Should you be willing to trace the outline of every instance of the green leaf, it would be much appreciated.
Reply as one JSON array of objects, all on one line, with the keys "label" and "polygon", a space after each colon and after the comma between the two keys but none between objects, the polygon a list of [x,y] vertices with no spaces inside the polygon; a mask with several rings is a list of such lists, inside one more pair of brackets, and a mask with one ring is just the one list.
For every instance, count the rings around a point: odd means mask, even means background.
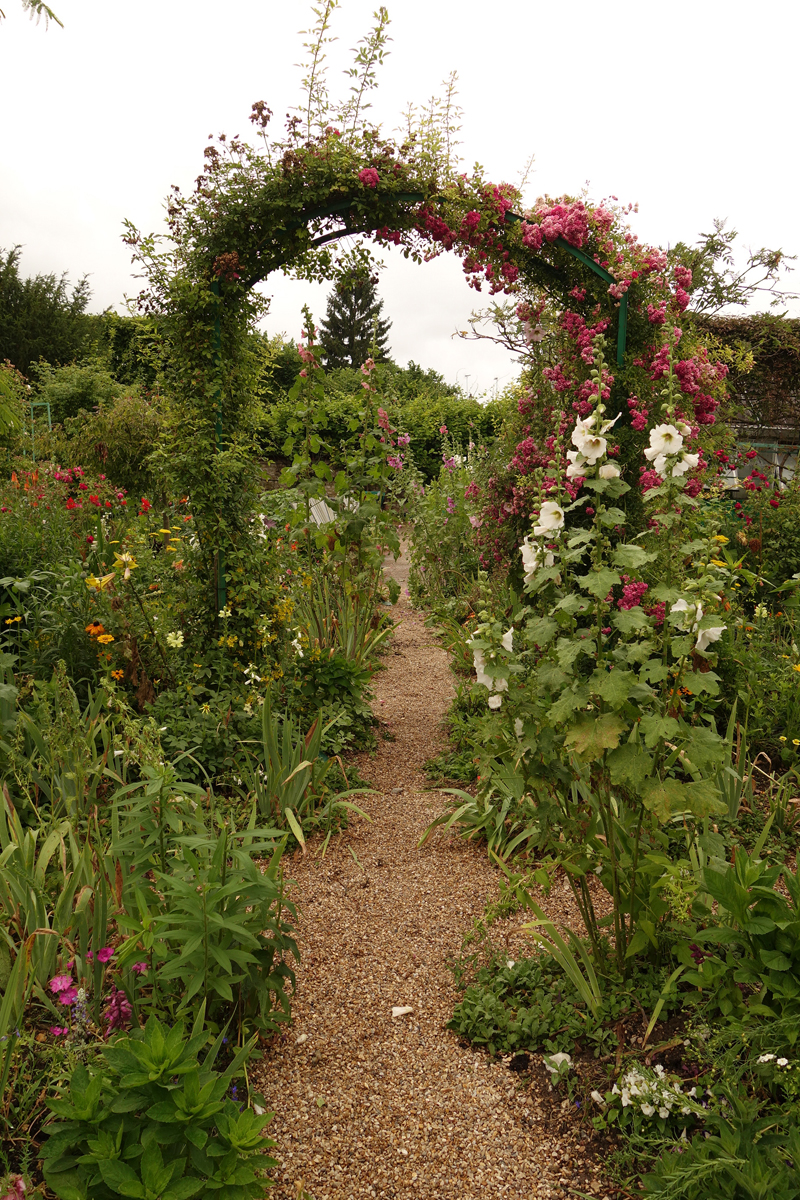
[{"label": "green leaf", "polygon": [[719,694],[720,677],[712,671],[704,672],[691,671],[685,674],[682,680],[683,684],[691,694],[696,695],[704,693],[714,696]]},{"label": "green leaf", "polygon": [[647,778],[651,776],[654,768],[654,758],[642,746],[628,742],[614,749],[606,757],[612,783],[628,785],[633,791],[640,792]]},{"label": "green leaf", "polygon": [[679,723],[676,719],[656,713],[643,716],[640,722],[640,732],[644,735],[645,745],[649,748],[655,747],[661,739],[674,739],[680,728]]},{"label": "green leaf", "polygon": [[172,1184],[163,1194],[162,1200],[188,1200],[188,1198],[196,1195],[202,1190],[205,1185],[203,1179],[191,1178],[183,1178]]},{"label": "green leaf", "polygon": [[559,629],[558,623],[550,617],[541,617],[527,622],[525,630],[528,641],[534,645],[543,648],[550,642]]},{"label": "green leaf", "polygon": [[684,799],[685,795],[685,786],[673,778],[668,778],[664,780],[654,779],[646,780],[641,790],[644,806],[663,822],[667,821],[674,812],[684,811],[688,806]]},{"label": "green leaf", "polygon": [[791,970],[793,966],[792,960],[779,951],[773,951],[765,949],[760,949],[759,953],[762,960],[768,969],[781,972]]},{"label": "green leaf", "polygon": [[587,715],[574,725],[565,735],[565,746],[572,748],[577,755],[587,762],[601,758],[604,752],[618,746],[620,737],[625,729],[625,723],[616,713],[607,713],[597,718]]},{"label": "green leaf", "polygon": [[621,583],[621,578],[616,572],[606,567],[591,571],[585,576],[577,576],[576,580],[583,589],[600,599],[605,599],[613,587]]},{"label": "green leaf", "polygon": [[632,544],[620,544],[614,549],[613,558],[614,565],[622,569],[638,569],[647,563],[654,561],[657,557],[657,552],[646,552],[643,547]]},{"label": "green leaf", "polygon": [[621,707],[628,699],[631,689],[637,682],[634,672],[621,670],[617,668],[607,672],[599,669],[595,671],[590,680],[590,689],[608,704],[616,708]]},{"label": "green leaf", "polygon": [[648,617],[640,607],[638,607],[628,610],[622,610],[615,614],[610,623],[622,633],[626,634],[638,631],[649,627]]},{"label": "green leaf", "polygon": [[119,1160],[100,1160],[97,1165],[104,1182],[118,1194],[127,1197],[133,1197],[139,1200],[144,1200],[146,1193],[145,1188],[132,1168]]},{"label": "green leaf", "polygon": [[564,690],[558,698],[551,704],[548,714],[548,720],[552,726],[556,726],[569,718],[573,712],[585,706],[589,699],[589,689],[583,685],[574,688]]}]

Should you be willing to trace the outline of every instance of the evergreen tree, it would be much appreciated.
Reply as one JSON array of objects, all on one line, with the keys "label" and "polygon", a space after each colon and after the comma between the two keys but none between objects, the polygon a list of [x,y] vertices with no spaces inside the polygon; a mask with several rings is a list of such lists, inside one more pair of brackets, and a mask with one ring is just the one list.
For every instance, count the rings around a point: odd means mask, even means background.
[{"label": "evergreen tree", "polygon": [[70,295],[66,275],[39,275],[22,280],[19,271],[20,246],[16,246],[7,252],[0,251],[0,361],[8,360],[23,374],[28,375],[31,364],[42,358],[53,365],[67,363],[79,357],[85,351],[91,320],[84,314],[91,294],[86,276],[74,286]]},{"label": "evergreen tree", "polygon": [[344,272],[328,298],[326,316],[321,322],[320,337],[327,368],[360,367],[372,355],[376,361],[387,361],[389,349],[387,339],[391,322],[381,317],[384,302],[377,297],[377,276],[360,263],[351,270]]}]

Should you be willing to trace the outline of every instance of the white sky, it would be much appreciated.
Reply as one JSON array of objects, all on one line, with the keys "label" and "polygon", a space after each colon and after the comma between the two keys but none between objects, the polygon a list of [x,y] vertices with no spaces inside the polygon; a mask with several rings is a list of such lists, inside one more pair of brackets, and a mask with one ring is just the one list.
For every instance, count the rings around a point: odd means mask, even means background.
[{"label": "white sky", "polygon": [[[695,239],[717,216],[729,218],[744,244],[800,252],[797,201],[800,179],[796,76],[800,10],[796,0],[673,0],[668,6],[649,0],[571,0],[570,4],[514,0],[492,5],[471,0],[389,0],[391,47],[372,114],[391,131],[408,101],[424,102],[453,69],[459,73],[464,162],[480,161],[492,181],[517,181],[531,153],[536,157],[528,195],[578,193],[586,182],[595,200],[611,194],[640,205],[634,228],[642,239],[663,245]],[[308,0],[50,0],[65,28],[32,24],[17,0],[2,0],[6,18],[0,28],[0,247],[23,244],[22,272],[90,273],[93,311],[116,305],[138,289],[120,232],[126,216],[145,232],[161,227],[164,199],[172,183],[190,191],[210,132],[249,135],[250,103],[263,99],[273,109],[276,135],[285,112],[300,101],[301,36],[312,20]],[[403,364],[411,358],[480,394],[516,373],[511,355],[495,347],[452,339],[480,298],[467,287],[453,255],[419,267],[389,255],[381,281],[393,357]],[[266,290],[274,297],[266,329],[297,336],[304,300],[322,317],[327,289],[273,277]],[[375,0],[346,0],[334,19],[338,41],[329,52],[331,91],[343,94],[350,49],[371,25]]]}]

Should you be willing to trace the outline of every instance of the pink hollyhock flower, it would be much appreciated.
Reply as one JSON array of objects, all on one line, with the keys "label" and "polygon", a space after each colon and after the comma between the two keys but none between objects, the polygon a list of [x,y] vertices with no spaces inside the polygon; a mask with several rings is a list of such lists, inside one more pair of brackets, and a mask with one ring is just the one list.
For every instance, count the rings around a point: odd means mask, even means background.
[{"label": "pink hollyhock flower", "polygon": [[55,976],[50,981],[49,986],[51,991],[55,994],[63,993],[66,990],[74,986],[73,981],[70,975]]},{"label": "pink hollyhock flower", "polygon": [[364,168],[359,172],[358,177],[360,181],[366,186],[373,188],[377,187],[379,180],[379,175],[377,170],[373,168]]},{"label": "pink hollyhock flower", "polygon": [[448,430],[446,425],[442,425],[439,429],[440,434],[445,435],[443,434],[447,434]]}]

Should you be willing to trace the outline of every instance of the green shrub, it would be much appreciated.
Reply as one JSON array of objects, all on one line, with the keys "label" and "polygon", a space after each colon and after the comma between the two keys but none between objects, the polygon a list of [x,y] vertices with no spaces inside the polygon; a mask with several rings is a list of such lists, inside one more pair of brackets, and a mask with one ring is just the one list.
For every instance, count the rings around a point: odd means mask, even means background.
[{"label": "green shrub", "polygon": [[34,388],[33,399],[49,403],[52,425],[63,424],[68,418],[75,418],[81,410],[90,412],[111,402],[123,394],[124,389],[97,360],[88,360],[82,363],[73,363],[63,366],[54,366],[42,360],[33,368]]},{"label": "green shrub", "polygon": [[190,1037],[180,1022],[169,1028],[152,1016],[144,1028],[117,1038],[103,1050],[100,1064],[89,1069],[81,1063],[72,1074],[68,1096],[48,1101],[55,1117],[42,1152],[46,1184],[62,1200],[116,1200],[120,1197],[136,1197],[145,1200],[184,1200],[199,1195],[235,1200],[263,1197],[269,1185],[261,1173],[277,1164],[262,1153],[275,1144],[261,1132],[273,1114],[258,1115],[250,1108],[241,1109],[227,1094],[237,1070],[256,1042],[254,1038],[242,1048],[226,1070],[217,1071],[212,1067],[223,1042],[221,1034],[201,1061],[200,1055],[209,1038],[202,1028],[202,1010]]}]

